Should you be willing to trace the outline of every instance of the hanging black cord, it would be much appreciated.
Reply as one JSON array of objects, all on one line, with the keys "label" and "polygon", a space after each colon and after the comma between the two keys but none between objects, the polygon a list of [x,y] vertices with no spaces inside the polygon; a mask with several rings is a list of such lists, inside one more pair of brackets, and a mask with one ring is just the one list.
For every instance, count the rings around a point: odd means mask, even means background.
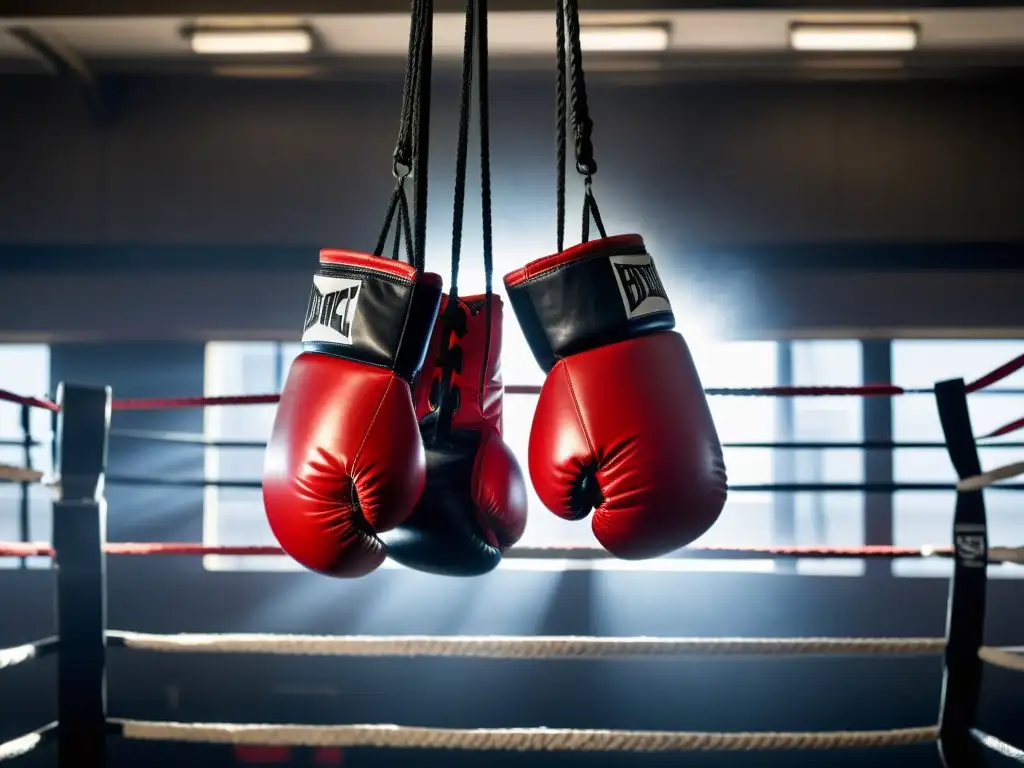
[{"label": "hanging black cord", "polygon": [[490,178],[487,42],[487,0],[467,0],[465,36],[454,200],[452,250],[452,270],[448,307],[444,320],[441,360],[442,369],[433,439],[435,443],[444,439],[449,432],[452,418],[459,405],[459,394],[451,384],[452,374],[462,368],[462,351],[456,340],[466,332],[465,324],[467,319],[458,303],[458,281],[463,231],[469,136],[473,99],[474,67],[476,72],[480,140],[483,255],[485,278],[485,336],[484,361],[481,367],[479,385],[482,389],[488,366],[490,348],[493,275],[493,247]]},{"label": "hanging black cord", "polygon": [[565,20],[568,49],[568,77],[569,83],[568,94],[575,144],[577,172],[586,176],[592,176],[597,170],[592,141],[593,124],[590,117],[582,58],[578,4],[578,0],[564,0]]},{"label": "hanging black cord", "polygon": [[399,134],[393,156],[395,177],[401,179],[411,174],[413,159],[413,117],[419,107],[416,103],[424,21],[423,17],[422,0],[412,0],[408,54],[403,91],[403,101],[400,121]]},{"label": "hanging black cord", "polygon": [[557,68],[556,91],[556,153],[557,157],[556,182],[556,215],[557,253],[564,250],[566,202],[566,128],[567,118],[565,16],[561,0],[559,0],[556,15],[556,50]]},{"label": "hanging black cord", "polygon": [[556,223],[558,252],[564,250],[564,236],[566,197],[566,122],[571,119],[575,146],[576,169],[585,179],[585,191],[583,204],[582,241],[588,242],[591,216],[602,238],[607,236],[592,188],[593,176],[597,170],[592,141],[593,122],[590,118],[581,48],[578,0],[559,0],[556,16],[557,58],[557,115],[556,150],[557,154]]},{"label": "hanging black cord", "polygon": [[464,217],[470,116],[471,110],[474,61],[475,29],[476,22],[475,17],[476,7],[475,0],[466,0],[464,46],[456,161],[456,174],[455,178],[451,256],[451,281],[448,289],[449,297],[449,309],[457,303],[458,295],[458,282],[461,254]]},{"label": "hanging black cord", "polygon": [[488,7],[487,0],[477,0],[477,57],[478,63],[477,88],[481,173],[482,236],[483,260],[485,283],[485,340],[483,362],[480,368],[478,392],[483,393],[488,375],[491,347],[492,317],[493,259],[492,209],[489,129],[489,62]]},{"label": "hanging black cord", "polygon": [[449,294],[454,300],[458,295],[457,287],[461,256],[468,155],[469,133],[473,101],[472,94],[474,79],[477,87],[477,101],[480,141],[483,256],[485,276],[485,294],[491,294],[493,279],[493,252],[489,140],[489,108],[487,40],[487,0],[467,0],[464,51],[456,164],[452,243],[452,270]]},{"label": "hanging black cord", "polygon": [[414,123],[416,127],[414,146],[413,175],[415,183],[414,203],[415,207],[413,266],[420,272],[425,271],[425,254],[427,219],[428,176],[429,154],[430,114],[433,42],[433,19],[434,5],[433,0],[420,0],[422,17],[421,37],[416,78],[417,86],[416,90]]},{"label": "hanging black cord", "polygon": [[407,260],[415,266],[416,260],[411,230],[409,205],[405,185],[406,180],[413,171],[414,154],[413,135],[421,108],[420,87],[420,72],[422,64],[422,50],[424,39],[424,0],[413,0],[410,19],[410,35],[398,137],[393,155],[393,173],[396,179],[396,184],[374,252],[379,257],[383,252],[397,211],[398,217],[398,227],[394,236],[392,258],[398,260],[400,256],[400,244],[404,241]]},{"label": "hanging black cord", "polygon": [[465,318],[458,303],[458,284],[463,228],[470,114],[472,105],[472,90],[476,8],[475,0],[466,0],[464,43],[458,136],[457,141],[451,256],[452,255],[451,280],[448,290],[448,303],[443,320],[439,362],[441,366],[441,378],[439,387],[432,440],[434,444],[444,441],[448,435],[454,413],[459,405],[459,394],[452,385],[453,374],[462,368],[462,350],[452,339],[453,335],[457,338],[464,333]]}]

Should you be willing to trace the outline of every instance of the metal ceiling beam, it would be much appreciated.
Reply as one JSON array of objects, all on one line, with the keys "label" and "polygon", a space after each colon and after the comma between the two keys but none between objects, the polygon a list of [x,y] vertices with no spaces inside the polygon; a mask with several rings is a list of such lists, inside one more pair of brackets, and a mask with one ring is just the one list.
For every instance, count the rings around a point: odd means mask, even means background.
[{"label": "metal ceiling beam", "polygon": [[7,29],[7,34],[17,40],[31,52],[37,60],[48,72],[73,84],[83,96],[90,113],[97,122],[102,123],[110,119],[111,113],[104,91],[97,77],[81,57],[71,48],[58,39],[54,38],[28,26],[15,26]]},{"label": "metal ceiling beam", "polygon": [[[0,0],[0,19],[7,17],[33,18],[61,16],[92,17],[115,16],[120,17],[222,15],[265,15],[304,16],[330,14],[407,13],[410,8],[410,0]],[[629,0],[583,0],[581,11],[610,11],[763,10],[775,9],[809,11],[874,10],[907,10],[929,8],[978,8],[979,4],[966,0],[647,0],[635,4]],[[554,5],[553,0],[491,0],[492,11],[551,11]],[[434,0],[437,12],[462,13],[465,7],[465,0]],[[1020,7],[1023,3],[1010,0],[985,0],[980,6],[994,8]]]}]

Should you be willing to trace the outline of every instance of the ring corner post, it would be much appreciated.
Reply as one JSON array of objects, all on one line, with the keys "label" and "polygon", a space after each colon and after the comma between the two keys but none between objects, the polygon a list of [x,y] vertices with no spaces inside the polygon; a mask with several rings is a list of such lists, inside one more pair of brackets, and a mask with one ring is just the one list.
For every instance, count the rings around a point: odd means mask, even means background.
[{"label": "ring corner post", "polygon": [[[981,749],[972,734],[976,719],[981,687],[982,663],[978,655],[984,632],[988,542],[986,512],[981,489],[957,492],[953,528],[953,567],[948,600],[942,695],[940,706],[940,729],[939,752],[946,768],[976,768],[982,765]],[[934,394],[949,457],[960,480],[982,474],[969,413],[966,388],[962,378],[936,383]]]},{"label": "ring corner post", "polygon": [[106,506],[104,491],[112,400],[110,387],[88,387],[61,383],[57,392],[58,412],[55,435],[55,474],[59,490],[53,506],[53,544],[56,556],[57,625],[60,641],[57,684],[58,733],[57,738],[57,768],[103,768],[106,757],[106,583],[104,547],[106,531]]}]

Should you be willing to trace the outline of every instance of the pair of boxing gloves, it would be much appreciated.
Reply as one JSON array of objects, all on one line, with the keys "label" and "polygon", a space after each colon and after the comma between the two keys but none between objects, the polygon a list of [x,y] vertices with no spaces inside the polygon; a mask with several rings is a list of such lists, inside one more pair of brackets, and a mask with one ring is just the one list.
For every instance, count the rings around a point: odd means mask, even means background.
[{"label": "pair of boxing gloves", "polygon": [[[526,488],[517,462],[501,439],[501,301],[477,296],[448,308],[440,277],[391,260],[339,251],[323,251],[311,295],[300,354],[289,371],[267,450],[263,483],[265,507],[272,530],[284,550],[306,568],[335,576],[361,576],[374,570],[388,557],[420,570],[457,575],[489,572],[522,534],[526,523]],[[590,242],[533,262],[505,277],[507,295],[535,358],[547,376],[537,403],[529,443],[529,473],[539,499],[555,514],[574,521],[592,514],[595,537],[611,554],[624,559],[646,559],[671,552],[699,537],[715,522],[725,504],[726,478],[721,447],[690,352],[675,327],[668,298],[641,237],[627,234]],[[445,349],[450,346],[451,391],[457,398],[449,437],[435,443],[431,437]]]}]

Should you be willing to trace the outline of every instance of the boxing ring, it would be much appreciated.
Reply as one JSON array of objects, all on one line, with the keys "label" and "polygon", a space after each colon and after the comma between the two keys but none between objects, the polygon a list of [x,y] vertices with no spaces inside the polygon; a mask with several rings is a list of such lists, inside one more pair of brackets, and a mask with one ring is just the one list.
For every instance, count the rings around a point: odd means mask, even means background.
[{"label": "boxing ring", "polygon": [[[56,566],[57,636],[0,651],[0,671],[52,654],[57,654],[57,720],[0,746],[0,763],[10,762],[55,742],[60,768],[99,768],[105,764],[107,739],[292,747],[353,747],[521,751],[648,752],[863,749],[937,743],[948,768],[978,765],[983,754],[993,752],[1024,765],[1024,751],[984,732],[976,721],[984,667],[999,668],[999,674],[1024,672],[1024,648],[993,648],[983,644],[987,564],[1024,564],[1024,547],[989,546],[983,489],[1024,488],[1004,482],[1024,474],[1024,462],[982,470],[976,440],[1024,430],[1023,418],[979,438],[972,432],[967,397],[1024,367],[1023,355],[968,385],[961,379],[940,382],[926,392],[934,395],[948,453],[959,480],[952,487],[957,489],[952,541],[949,545],[921,548],[886,546],[838,547],[689,547],[672,556],[687,559],[761,559],[798,558],[845,559],[944,558],[953,562],[945,637],[839,638],[704,638],[529,636],[330,636],[247,634],[147,634],[106,627],[106,558],[166,555],[282,555],[277,547],[206,546],[192,543],[106,543],[106,486],[137,485],[259,487],[259,482],[182,481],[119,477],[106,473],[109,437],[154,437],[142,431],[111,430],[111,411],[276,403],[277,395],[113,401],[110,389],[61,384],[53,401],[0,391],[0,400],[53,412],[55,472],[51,478],[31,467],[30,449],[39,443],[28,432],[28,417],[24,416],[26,466],[0,466],[0,481],[53,487],[53,544],[0,542],[0,556],[49,557]],[[252,654],[352,657],[465,657],[496,661],[724,657],[941,655],[945,664],[938,722],[890,730],[802,732],[710,732],[512,728],[460,729],[377,724],[299,725],[160,722],[109,717],[105,701],[106,654],[125,651],[155,653]],[[709,397],[895,397],[912,392],[891,384],[856,387],[783,387],[707,390]],[[573,560],[607,558],[601,549],[516,547],[505,555],[510,558]],[[846,490],[892,492],[897,487],[859,484],[732,485],[729,492]],[[536,394],[537,387],[507,387],[509,394]],[[800,442],[791,447],[832,447],[836,444]],[[210,444],[197,435],[177,439]]]}]

